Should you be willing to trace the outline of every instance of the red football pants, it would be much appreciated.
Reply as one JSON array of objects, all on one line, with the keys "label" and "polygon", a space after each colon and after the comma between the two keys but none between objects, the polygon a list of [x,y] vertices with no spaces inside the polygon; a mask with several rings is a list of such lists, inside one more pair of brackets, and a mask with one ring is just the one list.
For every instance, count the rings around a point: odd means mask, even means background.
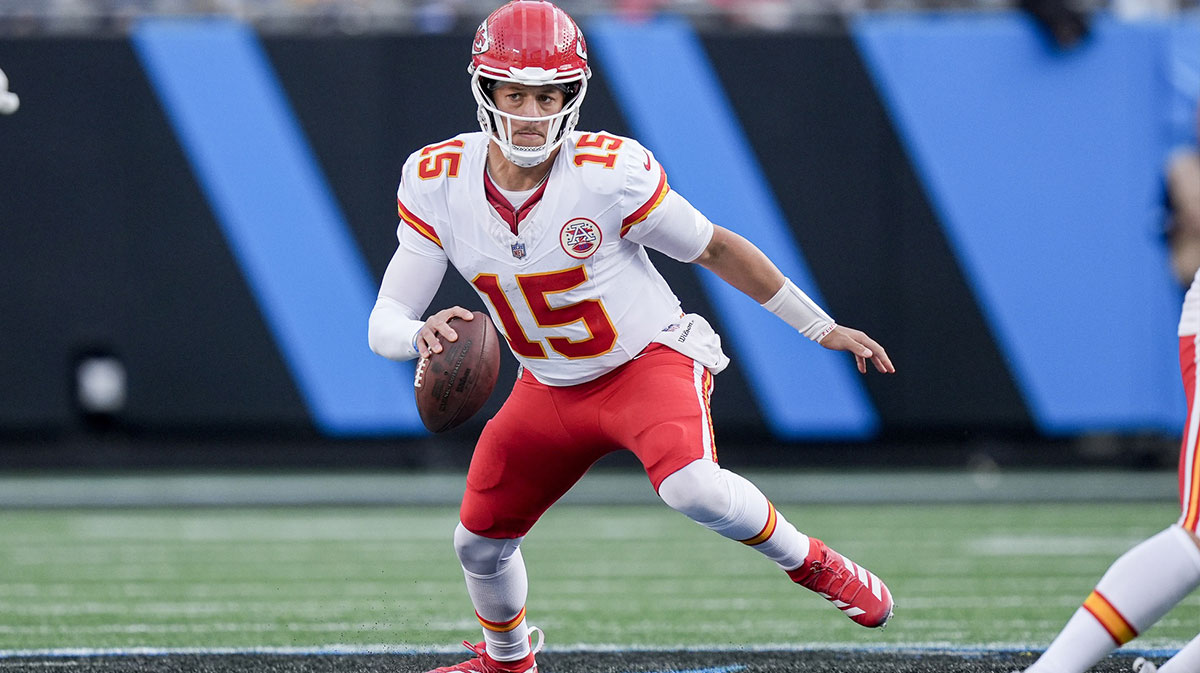
[{"label": "red football pants", "polygon": [[1186,335],[1179,338],[1181,372],[1186,395],[1188,418],[1184,429],[1179,464],[1179,477],[1180,501],[1182,512],[1179,525],[1193,533],[1200,532],[1200,447],[1200,410],[1195,403],[1195,395],[1197,388],[1197,335]]},{"label": "red football pants", "polygon": [[566,388],[543,385],[525,370],[499,412],[486,425],[473,453],[460,514],[463,525],[470,531],[488,538],[514,538],[524,536],[547,509],[567,492],[598,459],[616,450],[628,449],[638,456],[655,490],[668,475],[699,458],[715,459],[709,404],[713,377],[702,365],[662,344],[652,343],[636,359],[595,380]]}]

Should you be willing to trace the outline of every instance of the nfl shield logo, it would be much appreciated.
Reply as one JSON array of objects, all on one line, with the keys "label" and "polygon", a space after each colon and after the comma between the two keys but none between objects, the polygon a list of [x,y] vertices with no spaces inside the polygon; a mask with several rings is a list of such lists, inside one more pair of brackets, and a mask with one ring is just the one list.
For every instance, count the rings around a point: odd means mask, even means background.
[{"label": "nfl shield logo", "polygon": [[519,259],[523,259],[526,254],[526,248],[524,243],[514,243],[511,247],[511,252],[514,258]]}]

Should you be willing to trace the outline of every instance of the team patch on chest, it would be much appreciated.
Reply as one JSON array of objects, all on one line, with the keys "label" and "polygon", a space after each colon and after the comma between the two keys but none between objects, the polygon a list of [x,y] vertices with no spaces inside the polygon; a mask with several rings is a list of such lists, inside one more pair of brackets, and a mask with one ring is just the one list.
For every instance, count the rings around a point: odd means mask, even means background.
[{"label": "team patch on chest", "polygon": [[585,218],[576,218],[567,222],[563,227],[560,233],[560,242],[563,249],[570,256],[577,259],[584,259],[592,255],[598,248],[602,239],[602,233],[600,227],[594,222]]}]

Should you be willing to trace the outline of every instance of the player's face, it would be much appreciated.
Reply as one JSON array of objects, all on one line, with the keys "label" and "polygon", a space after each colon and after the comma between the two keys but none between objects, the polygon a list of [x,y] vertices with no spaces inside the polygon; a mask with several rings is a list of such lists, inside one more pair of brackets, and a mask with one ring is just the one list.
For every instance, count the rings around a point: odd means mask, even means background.
[{"label": "player's face", "polygon": [[[565,96],[562,90],[552,85],[532,86],[515,83],[503,83],[493,90],[493,99],[496,106],[500,111],[523,117],[537,118],[550,116],[562,110],[565,103]],[[510,136],[514,145],[534,147],[545,144],[549,121],[540,122],[517,120],[502,123],[511,123]]]}]

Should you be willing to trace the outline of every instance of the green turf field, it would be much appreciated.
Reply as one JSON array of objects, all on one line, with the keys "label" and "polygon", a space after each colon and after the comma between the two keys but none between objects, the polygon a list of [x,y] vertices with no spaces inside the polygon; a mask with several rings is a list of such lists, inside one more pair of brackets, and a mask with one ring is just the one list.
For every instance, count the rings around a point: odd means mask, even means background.
[{"label": "green turf field", "polygon": [[[545,629],[548,648],[615,646],[621,648],[924,644],[996,647],[1045,645],[1117,555],[1175,519],[1171,502],[1119,504],[799,505],[776,504],[791,521],[873,570],[887,581],[897,600],[896,617],[885,631],[871,631],[854,625],[824,601],[789,583],[781,572],[750,549],[721,538],[663,506],[561,506],[551,510],[522,546],[531,577],[529,620]],[[457,511],[451,507],[303,507],[247,509],[232,508],[9,510],[0,513],[0,650],[170,648],[318,648],[336,644],[393,646],[443,650],[479,634],[450,542]],[[1142,647],[1178,647],[1200,630],[1200,596],[1193,595],[1136,642]]]}]

